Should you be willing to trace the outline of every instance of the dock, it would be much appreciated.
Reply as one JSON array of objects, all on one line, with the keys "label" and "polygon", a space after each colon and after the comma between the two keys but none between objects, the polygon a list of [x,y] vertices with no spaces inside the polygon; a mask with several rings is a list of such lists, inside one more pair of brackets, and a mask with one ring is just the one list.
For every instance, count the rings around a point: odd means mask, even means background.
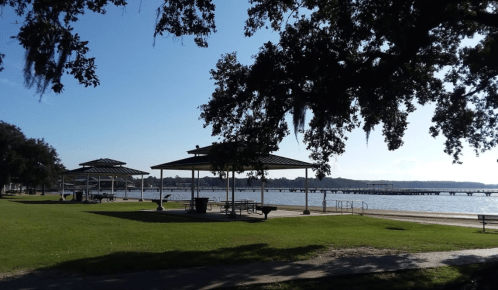
[{"label": "dock", "polygon": [[[494,189],[414,189],[392,188],[375,188],[370,187],[366,188],[308,188],[308,193],[324,193],[347,194],[370,195],[440,195],[440,193],[449,193],[449,195],[454,196],[457,194],[465,194],[468,196],[472,196],[477,193],[482,193],[486,196],[490,196],[493,194],[498,194],[498,188]],[[304,193],[307,190],[303,187],[284,187],[265,187],[264,192],[300,192]],[[226,187],[197,187],[193,190],[201,192],[213,192],[226,191]],[[162,191],[169,192],[189,192],[193,189],[189,187],[164,187]],[[235,189],[238,192],[261,192],[261,187],[239,187]],[[159,188],[155,187],[148,188],[144,188],[144,191],[159,191]],[[133,189],[129,189],[129,191],[133,191]]]}]

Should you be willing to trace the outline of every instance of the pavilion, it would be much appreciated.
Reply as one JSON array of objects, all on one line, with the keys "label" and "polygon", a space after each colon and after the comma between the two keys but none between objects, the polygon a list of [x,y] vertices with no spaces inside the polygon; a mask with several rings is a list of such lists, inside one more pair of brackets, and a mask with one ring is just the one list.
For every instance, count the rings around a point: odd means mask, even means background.
[{"label": "pavilion", "polygon": [[[160,199],[161,201],[158,210],[163,210],[162,204],[163,190],[163,170],[188,170],[192,172],[191,197],[191,209],[193,208],[194,200],[194,194],[195,188],[194,184],[195,178],[195,171],[212,171],[210,151],[212,145],[187,151],[188,154],[194,154],[194,156],[192,157],[152,166],[151,169],[157,169],[161,170],[160,177]],[[305,162],[271,154],[258,157],[266,170],[291,169],[305,169],[305,180],[306,208],[303,214],[309,214],[308,205],[308,168],[313,168],[315,165]],[[231,169],[232,173],[232,209],[231,216],[235,217],[235,170]],[[261,186],[261,205],[264,206],[264,184],[262,181]],[[229,188],[228,179],[228,171],[227,174],[227,197]],[[244,168],[244,170],[251,170],[251,168]]]},{"label": "pavilion", "polygon": [[62,198],[64,195],[64,176],[86,176],[86,199],[88,202],[89,184],[90,176],[94,177],[98,177],[98,190],[100,193],[100,176],[111,176],[111,194],[114,194],[114,185],[115,177],[118,176],[124,177],[125,183],[125,199],[128,191],[127,180],[128,176],[138,175],[142,175],[141,190],[141,196],[140,201],[143,201],[143,190],[144,192],[143,183],[143,176],[150,173],[125,167],[126,163],[108,158],[102,158],[78,164],[83,167],[72,170],[66,171],[62,173]]}]

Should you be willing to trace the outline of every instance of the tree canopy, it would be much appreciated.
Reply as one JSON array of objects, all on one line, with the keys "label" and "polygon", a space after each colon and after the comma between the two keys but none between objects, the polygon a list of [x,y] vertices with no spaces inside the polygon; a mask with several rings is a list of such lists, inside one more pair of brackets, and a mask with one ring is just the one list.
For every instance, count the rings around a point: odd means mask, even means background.
[{"label": "tree canopy", "polygon": [[[291,133],[290,127],[301,134],[312,159],[317,163],[317,176],[321,178],[330,173],[328,162],[331,156],[344,153],[348,132],[361,127],[368,134],[380,124],[388,147],[392,151],[403,145],[403,136],[408,124],[407,117],[419,105],[436,104],[430,135],[435,137],[441,134],[446,138],[445,153],[452,155],[454,163],[459,163],[463,145],[466,140],[477,154],[495,147],[498,140],[496,128],[498,99],[497,90],[498,1],[452,0],[343,0],[251,0],[244,35],[251,36],[259,29],[267,27],[280,32],[280,41],[264,43],[255,56],[253,65],[240,64],[235,53],[225,54],[211,72],[216,88],[207,104],[201,106],[201,118],[224,143],[258,144],[254,150],[244,150],[250,163],[254,155],[275,151],[283,138]],[[79,37],[72,26],[84,12],[105,13],[108,6],[127,6],[126,1],[116,0],[81,1],[77,0],[0,0],[0,7],[9,6],[25,19],[19,33],[15,37],[26,50],[25,80],[28,87],[35,86],[41,95],[48,87],[56,93],[62,92],[61,76],[65,73],[71,74],[84,86],[98,86],[94,59],[87,56],[88,43]],[[194,35],[197,46],[206,47],[209,34],[216,32],[214,0],[166,0],[158,9],[154,37],[166,33],[177,36]],[[311,121],[305,125],[306,114],[311,114]],[[293,120],[289,126],[285,119],[289,114]],[[234,156],[222,153],[232,149],[224,148],[219,155]]]},{"label": "tree canopy", "polygon": [[[385,0],[329,1],[292,1],[260,0],[250,9],[245,33],[249,35],[269,22],[272,28],[281,31],[279,43],[265,43],[254,57],[254,63],[248,66],[238,63],[236,53],[225,54],[211,72],[216,88],[209,102],[201,107],[205,126],[212,126],[214,135],[222,137],[224,141],[266,144],[264,150],[273,151],[290,131],[285,118],[289,113],[293,118],[292,126],[295,133],[303,133],[306,146],[317,165],[317,176],[321,178],[330,173],[329,157],[344,153],[347,134],[356,128],[362,128],[368,134],[379,124],[389,150],[394,150],[403,145],[403,136],[408,124],[407,117],[419,105],[436,104],[430,135],[435,136],[442,134],[446,139],[444,151],[452,156],[455,163],[459,163],[464,140],[478,153],[494,148],[498,140],[496,128],[497,122],[498,26],[497,1],[405,1]],[[472,47],[466,40],[474,37],[479,39]],[[311,121],[305,127],[305,115],[311,113]]]},{"label": "tree canopy", "polygon": [[13,125],[0,121],[0,196],[4,185],[13,182],[19,183],[35,187],[38,185],[51,185],[55,184],[59,173],[65,169],[61,163],[56,150],[42,139],[26,138],[19,128]]}]

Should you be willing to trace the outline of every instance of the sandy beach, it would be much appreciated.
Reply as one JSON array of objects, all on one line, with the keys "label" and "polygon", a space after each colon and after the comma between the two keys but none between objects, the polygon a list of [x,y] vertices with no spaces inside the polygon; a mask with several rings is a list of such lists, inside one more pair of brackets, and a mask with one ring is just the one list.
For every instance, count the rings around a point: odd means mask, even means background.
[{"label": "sandy beach", "polygon": [[[477,214],[465,213],[454,213],[432,212],[402,211],[369,209],[364,211],[355,209],[353,214],[360,214],[371,217],[405,221],[429,224],[436,224],[477,228],[482,229],[482,225],[477,218]],[[303,206],[291,206],[279,205],[278,208],[284,210],[288,210],[302,212],[305,207]],[[319,213],[324,214],[322,207],[309,207],[309,210],[313,213]],[[498,224],[487,224],[485,229],[498,229]],[[341,214],[341,212],[336,212],[334,208],[328,208],[327,214],[333,213],[337,214]],[[342,215],[351,214],[351,211],[344,211]],[[269,219],[271,214],[270,212]]]}]

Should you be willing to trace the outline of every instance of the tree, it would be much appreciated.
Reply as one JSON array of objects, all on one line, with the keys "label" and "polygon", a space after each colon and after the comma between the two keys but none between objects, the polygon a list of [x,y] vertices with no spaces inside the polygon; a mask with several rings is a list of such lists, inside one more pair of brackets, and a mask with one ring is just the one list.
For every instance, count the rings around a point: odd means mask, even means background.
[{"label": "tree", "polygon": [[23,159],[19,152],[22,145],[26,140],[26,138],[19,128],[13,125],[0,121],[0,198],[5,184],[10,183],[12,179],[20,175],[22,170],[23,163]]},{"label": "tree", "polygon": [[[479,154],[496,146],[498,139],[496,127],[498,99],[497,90],[498,58],[498,1],[430,1],[422,0],[400,1],[391,0],[299,1],[255,0],[247,21],[246,34],[250,35],[270,21],[272,29],[281,30],[279,43],[264,43],[251,65],[243,65],[237,61],[236,53],[230,53],[223,56],[211,72],[216,88],[209,102],[201,107],[205,127],[212,126],[213,136],[219,136],[226,143],[264,144],[252,152],[266,153],[276,150],[284,137],[291,134],[285,119],[287,113],[292,115],[295,134],[301,133],[311,157],[317,164],[317,176],[321,178],[330,173],[329,157],[344,153],[348,133],[360,126],[366,133],[367,139],[374,127],[382,124],[382,133],[390,151],[403,146],[403,136],[407,126],[407,116],[416,109],[416,105],[437,104],[430,133],[434,137],[440,134],[446,136],[445,151],[458,164],[464,140]],[[463,40],[477,36],[481,39],[472,47]],[[305,117],[308,112],[313,116],[305,128]]]},{"label": "tree", "polygon": [[[498,101],[497,92],[498,1],[456,0],[405,0],[250,0],[251,5],[244,33],[248,36],[266,26],[281,33],[278,43],[269,42],[263,45],[250,66],[238,63],[235,52],[223,56],[211,73],[217,87],[208,103],[201,107],[201,117],[225,145],[217,150],[242,162],[254,163],[255,156],[277,150],[279,142],[291,132],[284,116],[292,114],[294,134],[302,133],[306,145],[317,165],[317,176],[321,178],[330,173],[329,156],[344,153],[347,134],[355,128],[361,127],[367,135],[380,124],[389,149],[394,150],[402,146],[408,116],[419,105],[436,104],[430,135],[435,136],[442,134],[446,138],[445,153],[452,155],[455,163],[459,163],[463,141],[467,141],[477,154],[497,146],[496,126]],[[99,85],[93,58],[86,57],[88,43],[80,39],[71,26],[85,12],[105,13],[107,6],[125,7],[127,2],[118,0],[90,1],[68,0],[0,0],[0,7],[9,6],[26,19],[16,38],[26,50],[25,80],[28,86],[35,85],[41,95],[50,84],[53,92],[60,93],[64,89],[60,79],[64,72],[71,74],[84,86]],[[176,36],[195,35],[195,42],[202,47],[207,46],[207,37],[216,31],[214,16],[215,7],[211,0],[166,0],[158,9],[154,36],[170,33]],[[478,36],[477,44],[468,44],[464,40]],[[305,127],[305,117],[307,113],[312,115],[310,123]],[[238,156],[238,148],[245,148],[243,156]],[[219,169],[223,169],[224,159],[219,162]],[[259,167],[258,176],[263,174]]]},{"label": "tree", "polygon": [[30,186],[36,190],[37,185],[41,185],[48,186],[56,184],[57,179],[60,173],[66,169],[60,162],[61,161],[55,149],[44,141],[44,139],[36,139],[30,138],[21,146],[20,153],[23,158],[23,169],[19,178],[20,181],[29,187]]},{"label": "tree", "polygon": [[34,188],[38,185],[55,185],[58,175],[66,168],[61,164],[56,150],[42,139],[26,138],[19,128],[13,125],[0,121],[0,188],[12,181],[25,184]]},{"label": "tree", "polygon": [[[35,87],[37,92],[41,97],[49,87],[56,93],[62,93],[64,86],[60,80],[65,73],[72,75],[78,82],[86,87],[91,86],[97,87],[100,83],[96,71],[95,58],[86,56],[89,50],[88,41],[82,40],[74,30],[73,25],[81,15],[90,12],[104,14],[109,6],[124,7],[128,4],[125,0],[95,0],[91,1],[73,0],[0,0],[0,9],[11,7],[19,17],[24,17],[19,33],[12,37],[18,40],[21,46],[26,50],[25,59],[24,75],[25,83],[28,88]],[[157,10],[156,26],[154,32],[154,37],[168,33],[178,36],[187,35],[195,35],[194,40],[199,47],[207,47],[206,37],[217,29],[214,24],[214,6],[210,0],[178,0],[170,1],[166,0]],[[2,62],[5,55],[0,53],[0,71],[2,71]]]}]

